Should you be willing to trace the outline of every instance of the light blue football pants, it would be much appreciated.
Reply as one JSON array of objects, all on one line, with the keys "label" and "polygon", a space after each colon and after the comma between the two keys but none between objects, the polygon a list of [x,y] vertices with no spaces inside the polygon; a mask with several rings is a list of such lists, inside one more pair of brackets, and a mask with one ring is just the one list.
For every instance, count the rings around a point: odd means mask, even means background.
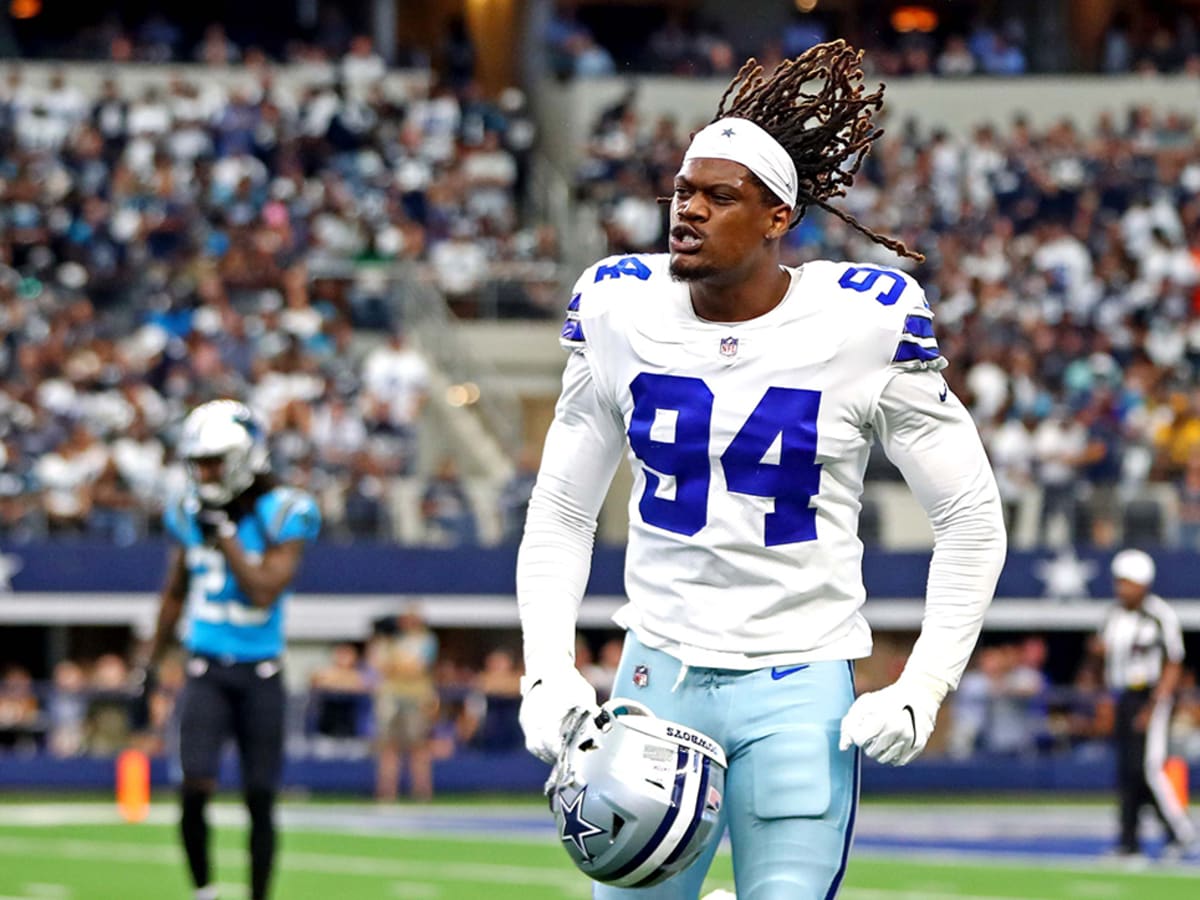
[{"label": "light blue football pants", "polygon": [[[612,696],[637,700],[659,716],[694,728],[721,743],[729,760],[719,830],[730,829],[737,900],[833,900],[846,869],[857,804],[859,773],[858,750],[839,751],[840,722],[854,698],[852,665],[842,661],[744,671],[686,667],[668,654],[644,647],[632,633],[628,633]],[[595,885],[595,900],[696,900],[719,843],[716,839],[694,865],[660,885],[639,889]],[[634,682],[635,670],[645,686]]]}]

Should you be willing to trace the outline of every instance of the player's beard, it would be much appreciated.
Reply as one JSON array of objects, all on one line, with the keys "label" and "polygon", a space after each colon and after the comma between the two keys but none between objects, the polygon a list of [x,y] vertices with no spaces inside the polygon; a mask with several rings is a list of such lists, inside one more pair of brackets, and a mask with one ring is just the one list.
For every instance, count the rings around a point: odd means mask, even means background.
[{"label": "player's beard", "polygon": [[[691,282],[704,280],[718,273],[718,269],[710,263],[696,263],[695,257],[679,257],[672,255],[669,264],[669,273],[672,279],[679,282]],[[679,263],[683,263],[682,267]]]}]

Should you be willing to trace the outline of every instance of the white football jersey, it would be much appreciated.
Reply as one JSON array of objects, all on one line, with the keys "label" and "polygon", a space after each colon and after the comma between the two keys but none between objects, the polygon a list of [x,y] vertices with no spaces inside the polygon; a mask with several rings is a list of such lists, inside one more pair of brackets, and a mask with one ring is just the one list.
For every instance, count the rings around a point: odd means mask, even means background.
[{"label": "white football jersey", "polygon": [[751,321],[723,324],[697,318],[686,285],[669,277],[667,254],[609,258],[588,269],[575,286],[561,343],[585,359],[598,404],[623,423],[634,475],[625,579],[628,602],[616,619],[650,646],[668,650],[688,664],[745,668],[816,659],[854,659],[870,654],[870,630],[859,610],[865,598],[857,527],[864,476],[883,389],[901,370],[943,368],[924,294],[912,278],[890,267],[819,261],[788,270],[793,282],[781,303]]}]

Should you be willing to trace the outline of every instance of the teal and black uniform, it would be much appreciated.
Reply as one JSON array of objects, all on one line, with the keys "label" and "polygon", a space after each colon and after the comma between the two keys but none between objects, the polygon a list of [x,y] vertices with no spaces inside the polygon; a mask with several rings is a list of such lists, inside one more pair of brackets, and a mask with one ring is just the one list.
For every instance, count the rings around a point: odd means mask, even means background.
[{"label": "teal and black uniform", "polygon": [[[167,532],[183,546],[188,579],[182,642],[189,653],[188,680],[180,706],[180,763],[185,780],[217,778],[222,745],[231,736],[237,741],[245,790],[276,790],[282,763],[284,699],[280,660],[285,646],[284,618],[290,590],[284,591],[269,608],[255,607],[230,572],[221,550],[205,542],[197,517],[203,507],[195,494],[190,493],[168,505],[163,517]],[[321,516],[313,496],[291,487],[257,484],[225,508],[237,525],[237,539],[249,556],[261,555],[271,546],[297,540],[312,542],[320,532]]]}]

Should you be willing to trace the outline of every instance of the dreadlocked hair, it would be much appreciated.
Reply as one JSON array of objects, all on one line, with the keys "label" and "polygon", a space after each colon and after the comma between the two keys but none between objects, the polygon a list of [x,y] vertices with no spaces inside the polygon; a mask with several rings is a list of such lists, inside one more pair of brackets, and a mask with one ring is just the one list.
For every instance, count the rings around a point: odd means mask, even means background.
[{"label": "dreadlocked hair", "polygon": [[814,46],[796,58],[783,61],[769,77],[753,57],[744,64],[724,91],[713,122],[728,117],[747,119],[767,131],[791,157],[797,171],[799,208],[792,224],[797,224],[809,205],[815,205],[835,215],[868,238],[900,255],[921,262],[926,258],[897,239],[880,234],[859,222],[853,215],[828,203],[829,199],[846,195],[872,143],[884,134],[871,118],[883,105],[884,84],[870,94],[863,92],[862,53],[839,40]]}]

